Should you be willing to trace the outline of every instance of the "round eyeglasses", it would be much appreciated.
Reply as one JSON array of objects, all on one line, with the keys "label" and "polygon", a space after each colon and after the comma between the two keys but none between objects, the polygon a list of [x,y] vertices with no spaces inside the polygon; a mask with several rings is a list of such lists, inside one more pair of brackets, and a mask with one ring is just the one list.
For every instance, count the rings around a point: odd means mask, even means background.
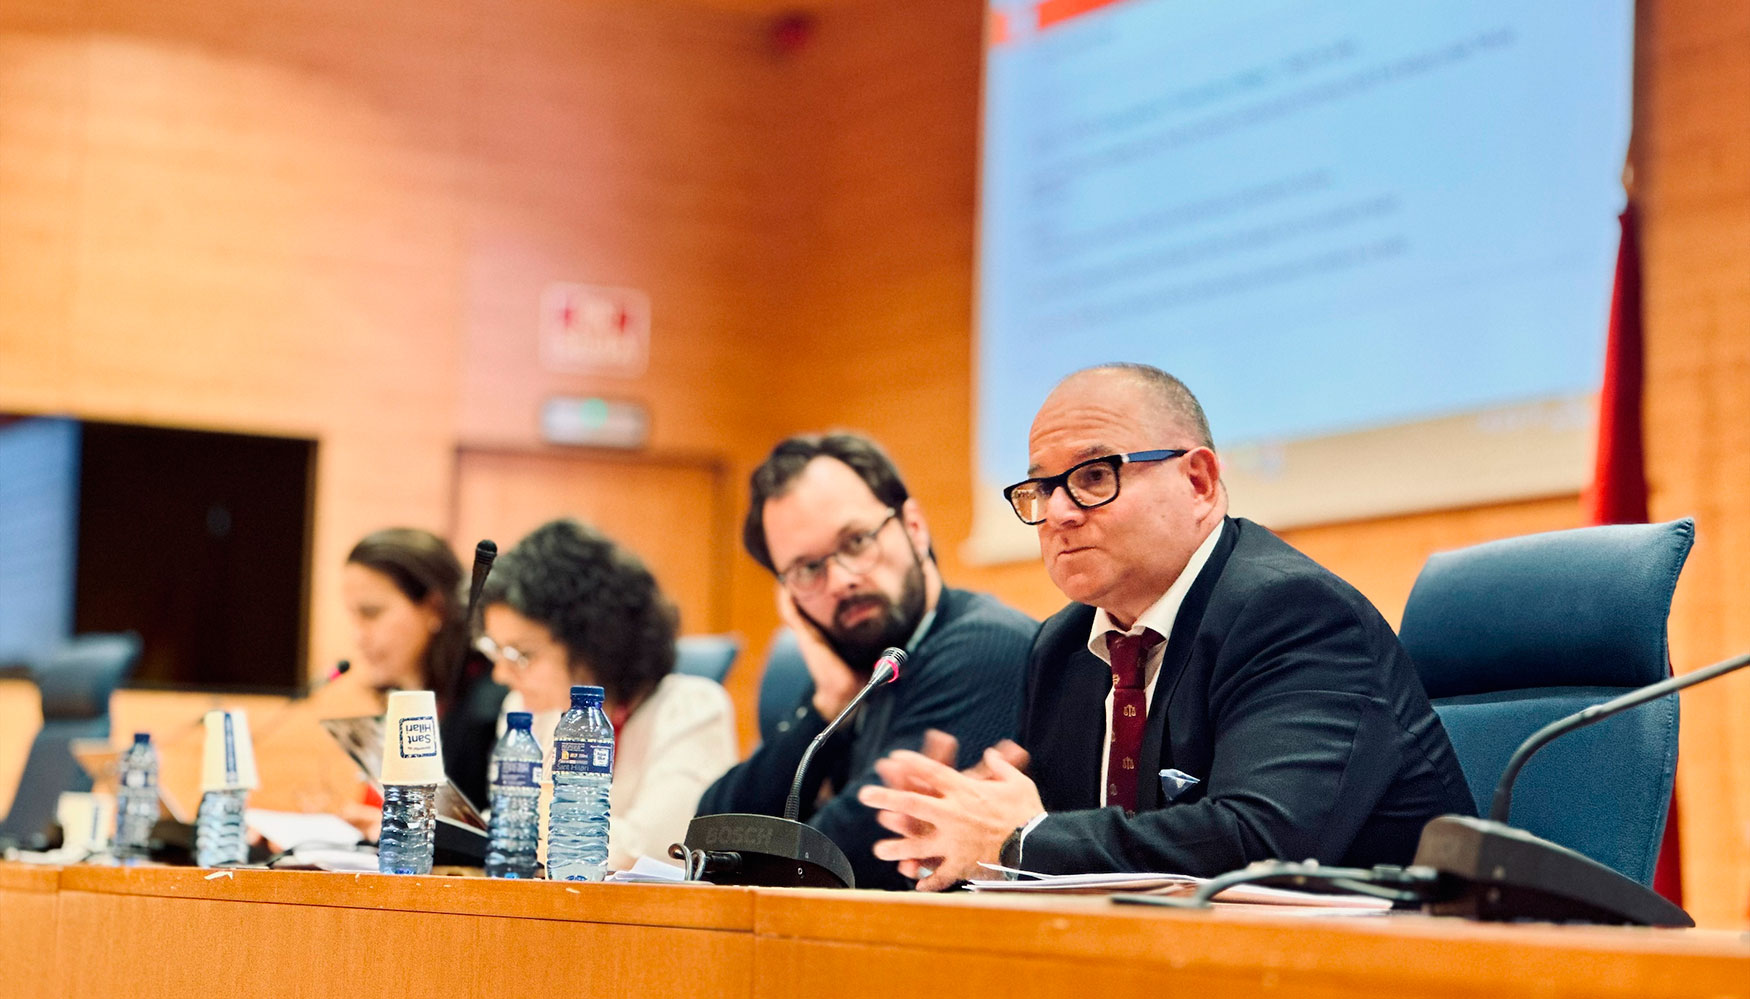
[{"label": "round eyeglasses", "polygon": [[500,646],[488,636],[482,635],[475,641],[475,649],[491,661],[495,662],[501,659],[508,663],[519,672],[527,670],[532,663],[533,655],[508,645]]},{"label": "round eyeglasses", "polygon": [[1090,509],[1109,504],[1118,497],[1120,484],[1119,469],[1124,464],[1165,461],[1188,454],[1193,449],[1157,449],[1096,457],[1083,461],[1056,475],[1028,479],[1005,488],[1003,494],[1021,520],[1028,525],[1036,525],[1046,520],[1048,503],[1052,493],[1061,486],[1079,508]]},{"label": "round eyeglasses", "polygon": [[808,595],[818,591],[826,582],[829,562],[836,562],[845,570],[854,575],[862,575],[872,570],[880,560],[880,551],[877,541],[882,530],[899,516],[898,511],[890,509],[887,516],[874,528],[846,537],[836,550],[821,558],[797,561],[777,575],[779,580],[796,595]]}]

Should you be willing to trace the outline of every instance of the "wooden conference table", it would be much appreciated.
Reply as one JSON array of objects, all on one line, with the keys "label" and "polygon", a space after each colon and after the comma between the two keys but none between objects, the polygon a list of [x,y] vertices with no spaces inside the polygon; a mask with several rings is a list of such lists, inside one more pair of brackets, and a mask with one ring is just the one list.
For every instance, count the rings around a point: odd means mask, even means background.
[{"label": "wooden conference table", "polygon": [[1703,996],[1750,995],[1750,941],[1737,932],[1481,924],[1411,915],[1367,918],[1310,918],[1257,908],[1188,912],[1114,905],[1105,899],[918,895],[694,886],[501,882],[482,879],[166,868],[38,867],[0,863],[0,995],[11,997],[147,997],[412,995],[518,997],[697,996],[968,997],[1164,995],[1235,996]]}]

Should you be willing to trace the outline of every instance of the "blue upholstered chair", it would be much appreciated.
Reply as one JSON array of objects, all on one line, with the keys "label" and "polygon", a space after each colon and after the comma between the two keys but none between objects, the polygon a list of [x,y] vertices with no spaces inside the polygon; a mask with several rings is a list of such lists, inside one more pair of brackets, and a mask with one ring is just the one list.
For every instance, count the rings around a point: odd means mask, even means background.
[{"label": "blue upholstered chair", "polygon": [[[1432,556],[1418,577],[1405,610],[1400,634],[1456,750],[1481,815],[1487,815],[1495,784],[1515,748],[1534,731],[1555,719],[1664,678],[1669,670],[1666,624],[1676,581],[1695,538],[1693,519],[1660,524],[1593,527],[1502,540]],[[1515,786],[1510,824],[1586,855],[1650,887],[1671,796],[1677,755],[1678,705],[1674,695],[1561,737],[1531,757]]]},{"label": "blue upholstered chair", "polygon": [[705,677],[721,684],[734,663],[740,649],[740,640],[736,635],[699,635],[679,637],[676,642],[676,671],[684,674]]},{"label": "blue upholstered chair", "polygon": [[762,741],[771,741],[778,728],[800,703],[804,694],[813,689],[813,682],[802,657],[795,634],[786,628],[781,628],[774,636],[767,658],[758,696],[758,720]]},{"label": "blue upholstered chair", "polygon": [[85,635],[70,641],[31,674],[40,691],[43,724],[32,744],[8,814],[0,824],[0,838],[33,847],[54,816],[59,796],[63,791],[88,791],[93,787],[89,776],[79,767],[69,748],[73,739],[106,738],[110,735],[109,702],[112,691],[132,672],[142,650],[139,637],[130,633]]}]

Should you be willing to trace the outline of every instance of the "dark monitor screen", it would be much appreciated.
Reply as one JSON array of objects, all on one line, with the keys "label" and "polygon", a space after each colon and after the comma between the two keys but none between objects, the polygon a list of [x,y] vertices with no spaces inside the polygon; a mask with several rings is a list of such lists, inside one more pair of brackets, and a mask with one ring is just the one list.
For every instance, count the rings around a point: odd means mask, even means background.
[{"label": "dark monitor screen", "polygon": [[315,444],[312,440],[102,423],[81,423],[73,628],[79,633],[132,630],[143,636],[143,657],[129,685],[285,692],[303,688]]}]

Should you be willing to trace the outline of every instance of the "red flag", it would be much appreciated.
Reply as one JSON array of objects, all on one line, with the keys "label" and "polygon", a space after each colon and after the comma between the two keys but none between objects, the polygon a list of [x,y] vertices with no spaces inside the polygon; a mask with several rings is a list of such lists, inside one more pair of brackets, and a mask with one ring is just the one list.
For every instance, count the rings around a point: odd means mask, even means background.
[{"label": "red flag", "polygon": [[1632,204],[1620,215],[1621,235],[1610,313],[1593,482],[1585,497],[1588,519],[1594,524],[1643,523],[1648,519],[1647,489],[1645,480],[1642,431],[1643,359],[1639,261],[1635,233],[1634,210]]},{"label": "red flag", "polygon": [[[1643,523],[1648,520],[1648,501],[1644,462],[1642,414],[1643,380],[1643,338],[1639,259],[1633,203],[1620,216],[1621,234],[1611,307],[1600,409],[1594,479],[1584,498],[1588,520],[1594,524]],[[1675,904],[1682,905],[1678,806],[1674,791],[1654,877],[1654,889]]]}]

